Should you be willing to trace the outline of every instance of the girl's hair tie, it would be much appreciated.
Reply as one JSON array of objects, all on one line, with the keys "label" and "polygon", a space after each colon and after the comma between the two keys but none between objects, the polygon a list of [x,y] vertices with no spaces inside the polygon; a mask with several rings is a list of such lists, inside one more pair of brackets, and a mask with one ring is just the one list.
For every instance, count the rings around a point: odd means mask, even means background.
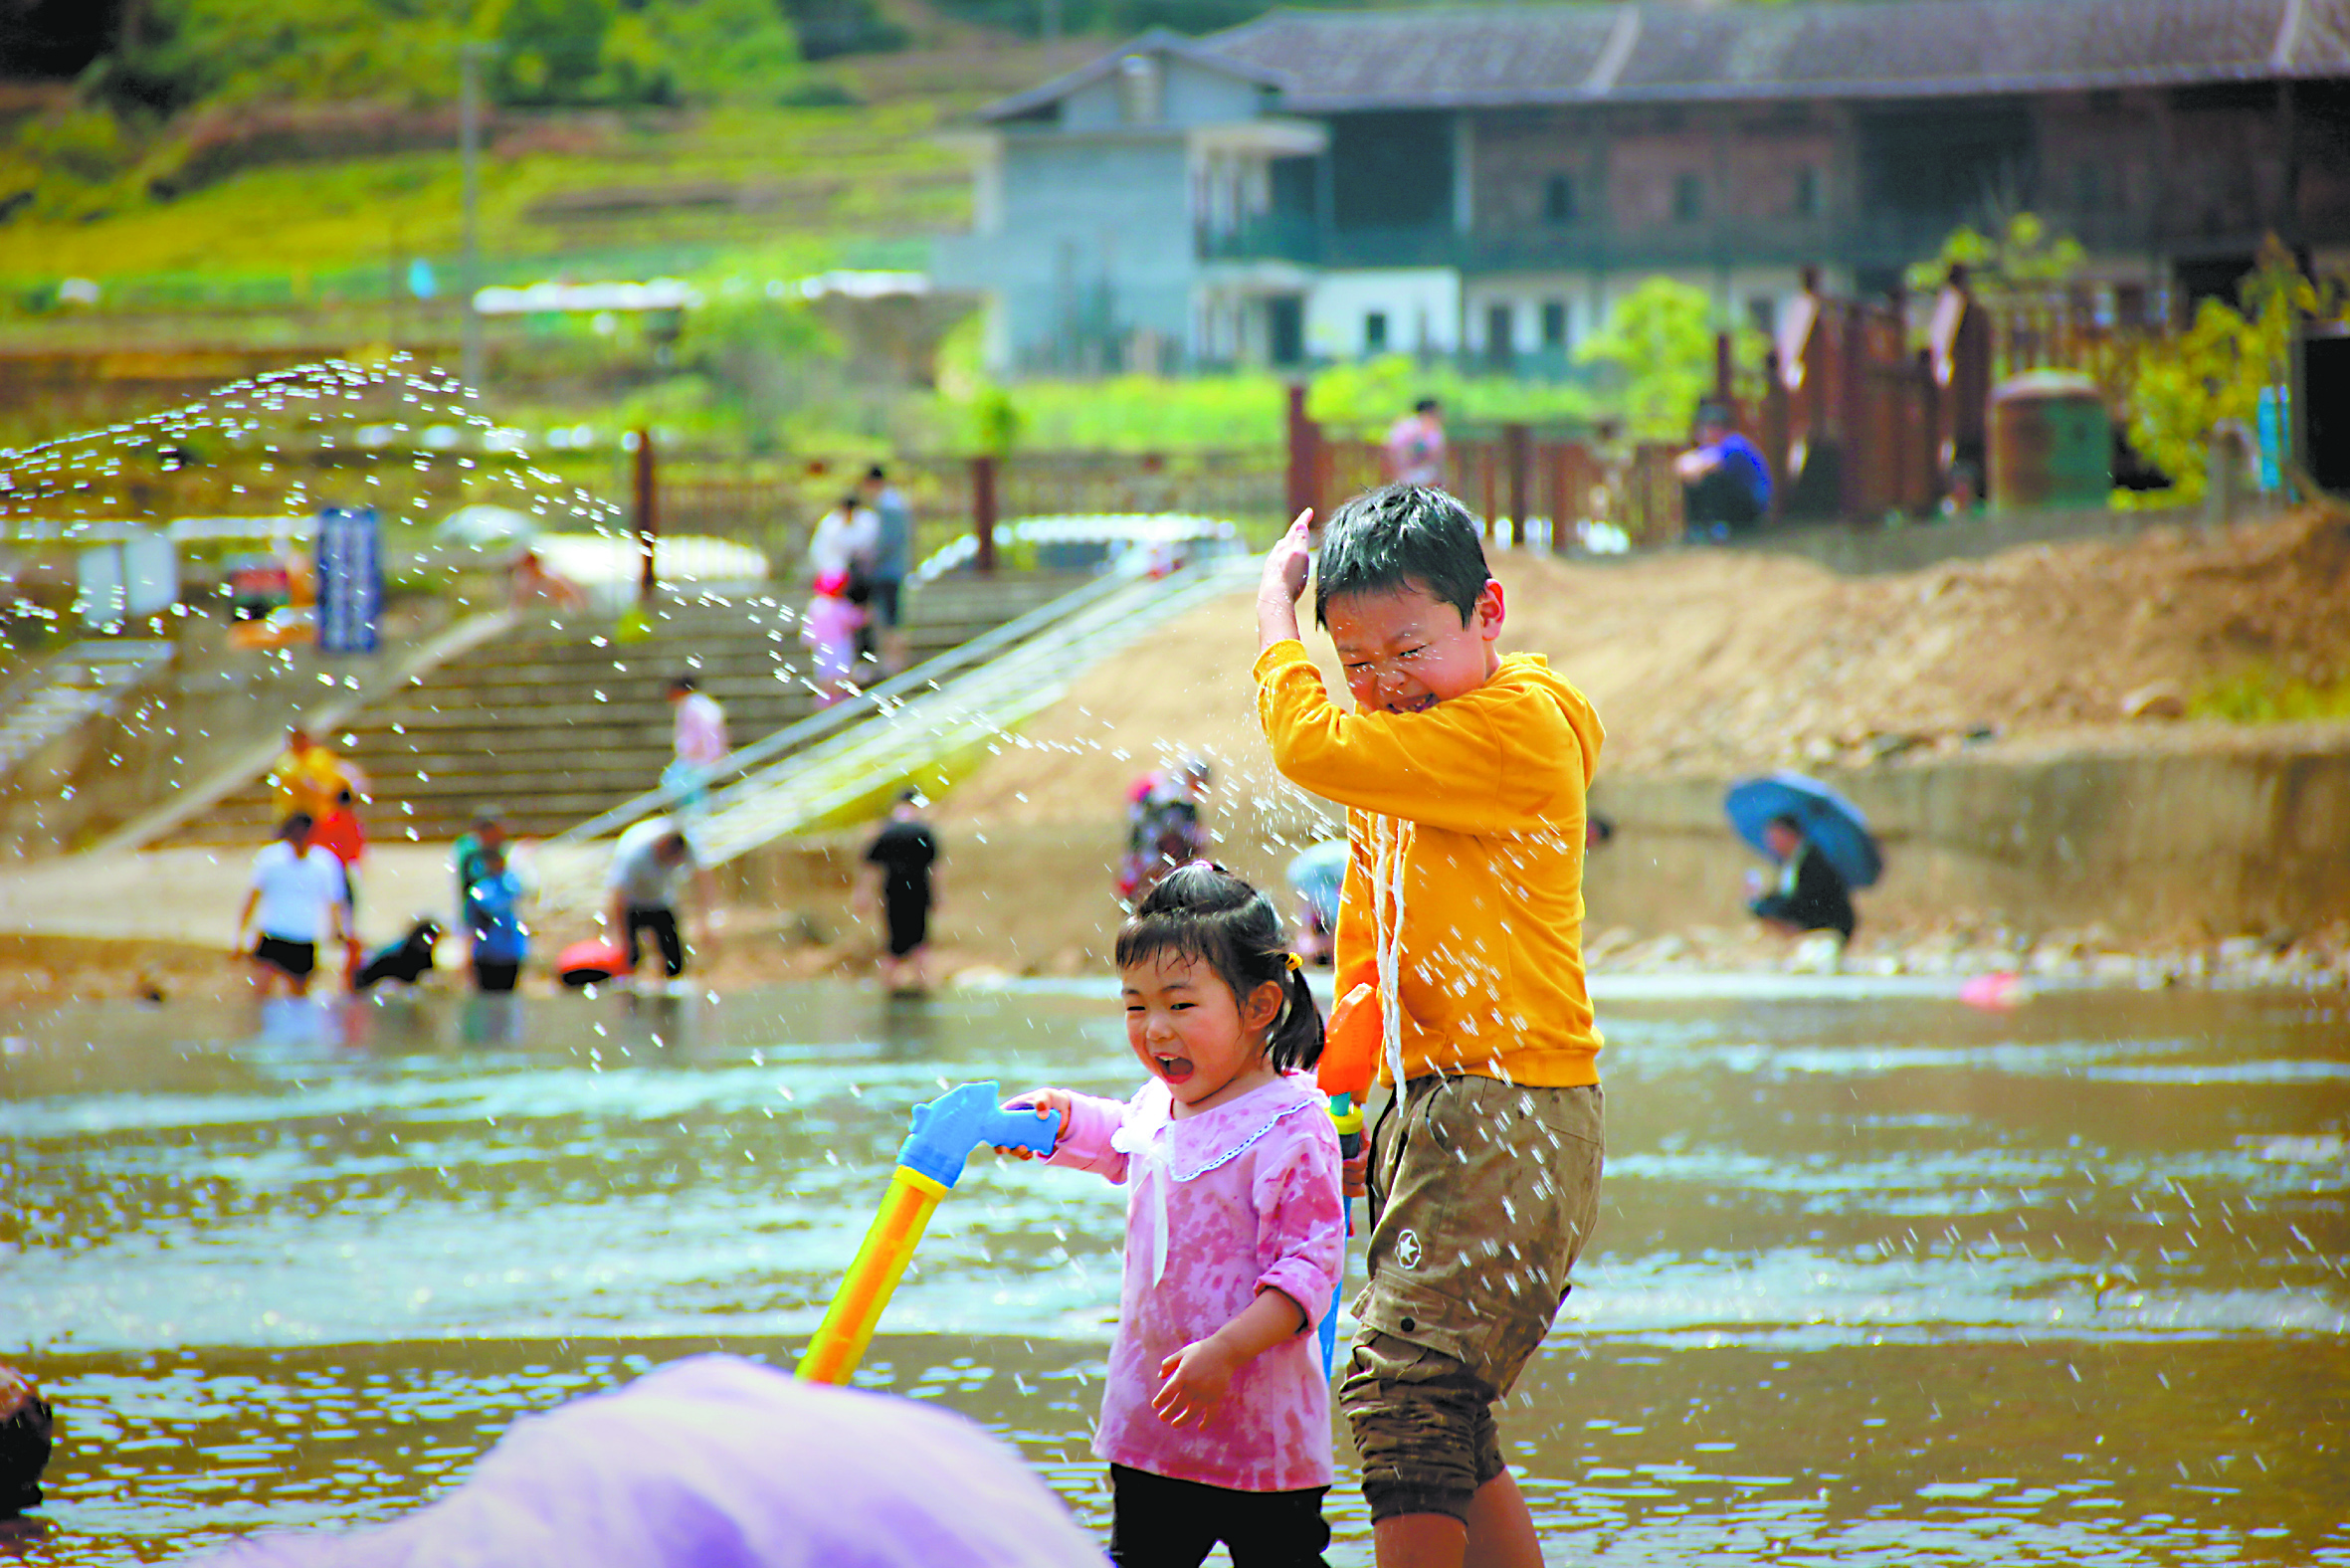
[{"label": "girl's hair tie", "polygon": [[1303,966],[1300,957],[1293,951],[1285,954],[1286,968],[1293,973],[1300,972]]}]

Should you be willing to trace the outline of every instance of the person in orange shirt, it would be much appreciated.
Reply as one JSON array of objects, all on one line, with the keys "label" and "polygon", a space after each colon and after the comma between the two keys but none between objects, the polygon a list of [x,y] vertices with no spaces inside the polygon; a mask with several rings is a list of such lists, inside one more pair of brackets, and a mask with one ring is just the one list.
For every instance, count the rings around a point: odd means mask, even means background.
[{"label": "person in orange shirt", "polygon": [[287,746],[268,775],[281,822],[297,811],[319,822],[333,810],[337,796],[345,790],[364,791],[363,779],[330,747],[318,741],[299,724],[289,727]]},{"label": "person in orange shirt", "polygon": [[356,921],[356,881],[360,863],[365,853],[364,831],[356,813],[356,798],[348,786],[336,791],[331,808],[314,823],[309,843],[334,855],[343,872],[343,898],[342,927],[344,932],[346,981],[355,978],[364,958]]},{"label": "person in orange shirt", "polygon": [[1277,768],[1296,785],[1347,807],[1349,852],[1335,938],[1339,997],[1361,986],[1375,999],[1379,1079],[1389,1090],[1368,1135],[1369,1284],[1354,1307],[1361,1326],[1339,1389],[1362,1465],[1380,1568],[1427,1564],[1530,1568],[1543,1560],[1527,1506],[1502,1460],[1494,1410],[1547,1334],[1596,1218],[1604,1139],[1596,1029],[1580,952],[1586,801],[1604,734],[1592,705],[1538,656],[1497,652],[1505,594],[1488,573],[1477,526],[1456,498],[1427,487],[1396,485],[1353,498],[1329,520],[1320,548],[1314,607],[1342,662],[1354,711],[1335,705],[1301,642],[1296,607],[1313,561],[1304,513],[1269,556],[1259,594],[1259,711]]}]

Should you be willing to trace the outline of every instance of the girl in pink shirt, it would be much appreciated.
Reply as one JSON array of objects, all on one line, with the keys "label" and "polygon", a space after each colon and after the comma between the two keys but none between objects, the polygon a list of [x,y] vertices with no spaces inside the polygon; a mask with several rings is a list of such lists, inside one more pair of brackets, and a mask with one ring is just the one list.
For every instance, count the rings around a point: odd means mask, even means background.
[{"label": "girl in pink shirt", "polygon": [[1328,1381],[1313,1330],[1332,1303],[1344,1258],[1340,1145],[1307,1070],[1322,1051],[1322,1020],[1271,903],[1248,882],[1197,862],[1164,878],[1121,928],[1116,944],[1130,1045],[1150,1078],[1125,1103],[1055,1088],[1036,1089],[1012,1102],[1063,1115],[1052,1164],[1094,1171],[1129,1188],[1120,1310],[1094,1452],[1109,1462],[1114,1496],[1113,1563],[1195,1568],[1222,1539],[1238,1568],[1318,1564],[1329,1538],[1320,1503],[1333,1478]]},{"label": "girl in pink shirt", "polygon": [[853,675],[857,658],[856,637],[865,620],[865,612],[848,598],[849,580],[843,573],[829,573],[815,580],[815,594],[803,618],[801,641],[813,651],[818,689],[817,706],[821,708],[835,704],[854,689]]}]

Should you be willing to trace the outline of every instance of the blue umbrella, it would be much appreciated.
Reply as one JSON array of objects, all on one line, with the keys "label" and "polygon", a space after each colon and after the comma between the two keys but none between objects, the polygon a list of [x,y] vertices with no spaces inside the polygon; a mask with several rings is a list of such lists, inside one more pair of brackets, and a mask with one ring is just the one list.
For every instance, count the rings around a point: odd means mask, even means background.
[{"label": "blue umbrella", "polygon": [[1761,854],[1770,855],[1763,830],[1775,817],[1793,818],[1808,843],[1819,850],[1852,888],[1873,886],[1882,872],[1882,855],[1860,809],[1824,784],[1801,774],[1784,771],[1736,782],[1727,793],[1724,804],[1729,820],[1742,839]]}]

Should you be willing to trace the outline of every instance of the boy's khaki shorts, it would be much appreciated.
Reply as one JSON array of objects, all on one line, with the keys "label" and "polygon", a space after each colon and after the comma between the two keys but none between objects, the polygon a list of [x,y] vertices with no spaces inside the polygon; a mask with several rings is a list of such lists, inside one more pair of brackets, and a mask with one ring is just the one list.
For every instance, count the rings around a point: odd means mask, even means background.
[{"label": "boy's khaki shorts", "polygon": [[1339,1394],[1360,1458],[1373,1518],[1432,1512],[1464,1516],[1473,1492],[1504,1470],[1491,1407],[1507,1393],[1547,1332],[1569,1286],[1570,1270],[1594,1228],[1604,1152],[1604,1097],[1599,1086],[1525,1087],[1482,1077],[1429,1076],[1414,1079],[1379,1112],[1371,1130],[1368,1179],[1372,1226],[1368,1255],[1370,1282],[1354,1306],[1361,1325]]}]

